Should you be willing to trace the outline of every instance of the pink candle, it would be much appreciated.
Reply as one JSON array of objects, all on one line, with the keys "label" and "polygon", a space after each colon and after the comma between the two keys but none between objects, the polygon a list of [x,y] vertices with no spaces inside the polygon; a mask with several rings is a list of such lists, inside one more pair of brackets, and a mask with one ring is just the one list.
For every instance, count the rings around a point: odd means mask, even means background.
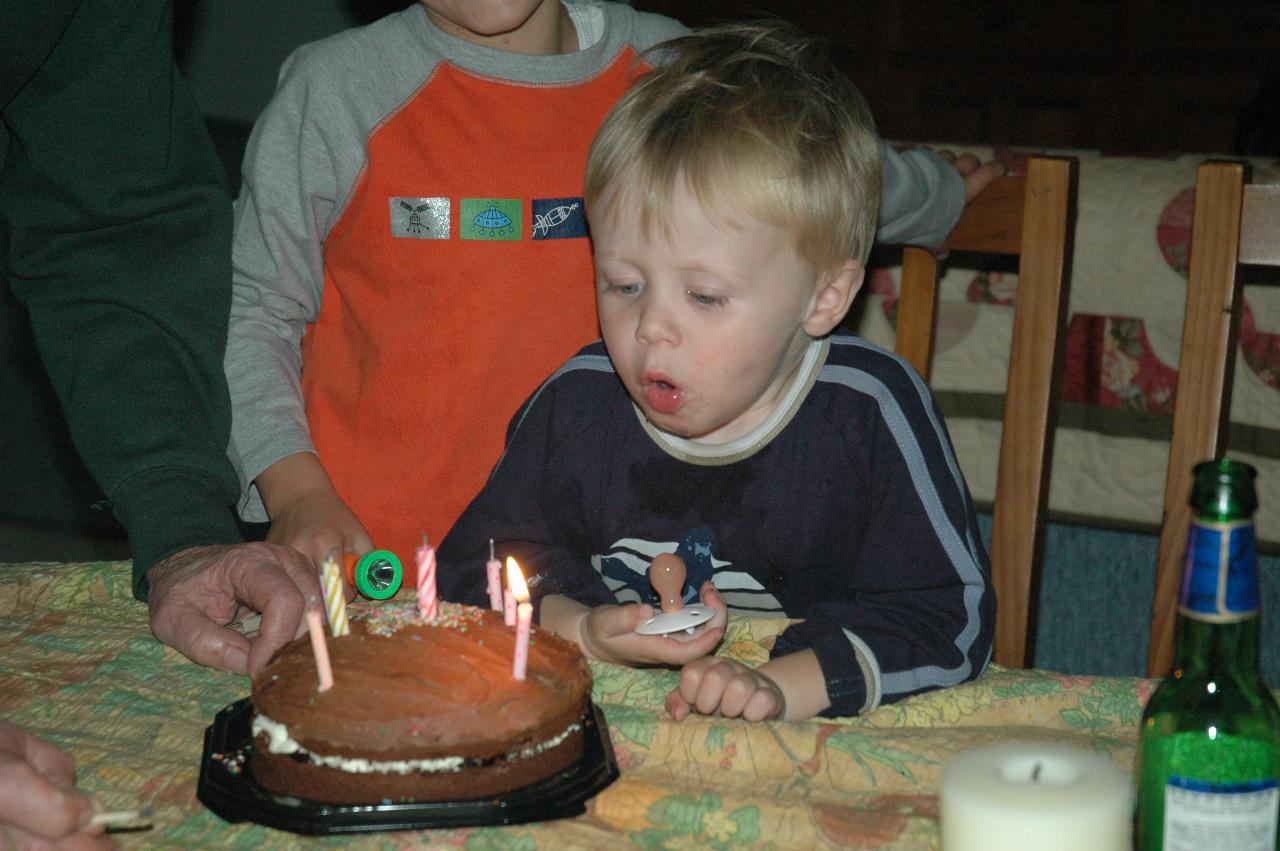
[{"label": "pink candle", "polygon": [[490,558],[486,564],[489,597],[492,611],[504,610],[504,606],[500,574],[501,564],[494,556],[494,544],[491,538],[490,543]]},{"label": "pink candle", "polygon": [[315,607],[318,603],[318,598],[311,597],[311,606],[305,614],[319,681],[318,691],[323,692],[332,687],[333,683],[332,671],[322,624],[320,613]]},{"label": "pink candle", "polygon": [[416,580],[418,607],[422,617],[427,620],[434,620],[438,613],[438,603],[436,589],[436,557],[434,548],[429,545],[424,533],[422,545],[416,550],[417,568],[417,575]]},{"label": "pink candle", "polygon": [[528,589],[521,572],[515,560],[509,557],[507,561],[508,582],[512,596],[517,601],[516,612],[516,639],[513,660],[513,676],[517,681],[526,679],[532,615],[532,606],[529,600]]},{"label": "pink candle", "polygon": [[511,627],[516,625],[516,605],[514,596],[510,588],[504,589],[503,596],[504,603],[503,607],[504,615],[504,621],[507,626]]}]

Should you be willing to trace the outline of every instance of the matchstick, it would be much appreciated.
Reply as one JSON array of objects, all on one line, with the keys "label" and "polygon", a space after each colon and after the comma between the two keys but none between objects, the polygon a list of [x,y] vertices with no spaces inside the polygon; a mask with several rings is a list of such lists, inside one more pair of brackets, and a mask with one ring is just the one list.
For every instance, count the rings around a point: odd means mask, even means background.
[{"label": "matchstick", "polygon": [[91,820],[90,825],[105,825],[108,832],[120,830],[143,830],[151,828],[152,809],[148,807],[137,810],[126,810],[101,812],[94,815]]}]

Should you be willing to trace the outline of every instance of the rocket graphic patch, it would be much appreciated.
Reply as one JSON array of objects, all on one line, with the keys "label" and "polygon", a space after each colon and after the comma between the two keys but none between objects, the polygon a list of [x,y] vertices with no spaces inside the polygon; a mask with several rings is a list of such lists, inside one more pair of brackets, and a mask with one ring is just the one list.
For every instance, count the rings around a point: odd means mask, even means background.
[{"label": "rocket graphic patch", "polygon": [[582,198],[532,199],[532,215],[531,238],[535,240],[574,238],[585,238],[588,234]]}]

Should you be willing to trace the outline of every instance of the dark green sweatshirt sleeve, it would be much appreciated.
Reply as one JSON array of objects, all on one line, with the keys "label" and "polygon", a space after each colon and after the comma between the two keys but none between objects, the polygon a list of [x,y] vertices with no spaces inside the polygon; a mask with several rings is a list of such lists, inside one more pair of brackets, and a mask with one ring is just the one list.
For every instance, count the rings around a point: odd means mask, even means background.
[{"label": "dark green sweatshirt sleeve", "polygon": [[14,294],[29,310],[40,356],[57,392],[77,448],[128,531],[133,552],[135,595],[146,598],[145,572],[159,559],[193,545],[239,541],[231,508],[239,487],[226,455],[230,410],[222,364],[230,302],[231,204],[219,163],[192,97],[173,60],[171,0],[0,0],[0,82],[6,147],[0,186],[0,237],[5,273]]}]

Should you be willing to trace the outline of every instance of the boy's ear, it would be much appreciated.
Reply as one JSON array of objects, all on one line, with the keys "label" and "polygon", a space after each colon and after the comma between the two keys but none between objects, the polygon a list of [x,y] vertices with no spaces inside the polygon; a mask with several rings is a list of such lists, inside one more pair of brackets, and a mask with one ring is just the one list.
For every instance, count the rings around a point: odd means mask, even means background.
[{"label": "boy's ear", "polygon": [[803,324],[804,330],[812,337],[821,337],[831,332],[844,317],[863,284],[865,271],[862,264],[855,260],[849,259],[829,275],[816,294],[810,311]]}]

